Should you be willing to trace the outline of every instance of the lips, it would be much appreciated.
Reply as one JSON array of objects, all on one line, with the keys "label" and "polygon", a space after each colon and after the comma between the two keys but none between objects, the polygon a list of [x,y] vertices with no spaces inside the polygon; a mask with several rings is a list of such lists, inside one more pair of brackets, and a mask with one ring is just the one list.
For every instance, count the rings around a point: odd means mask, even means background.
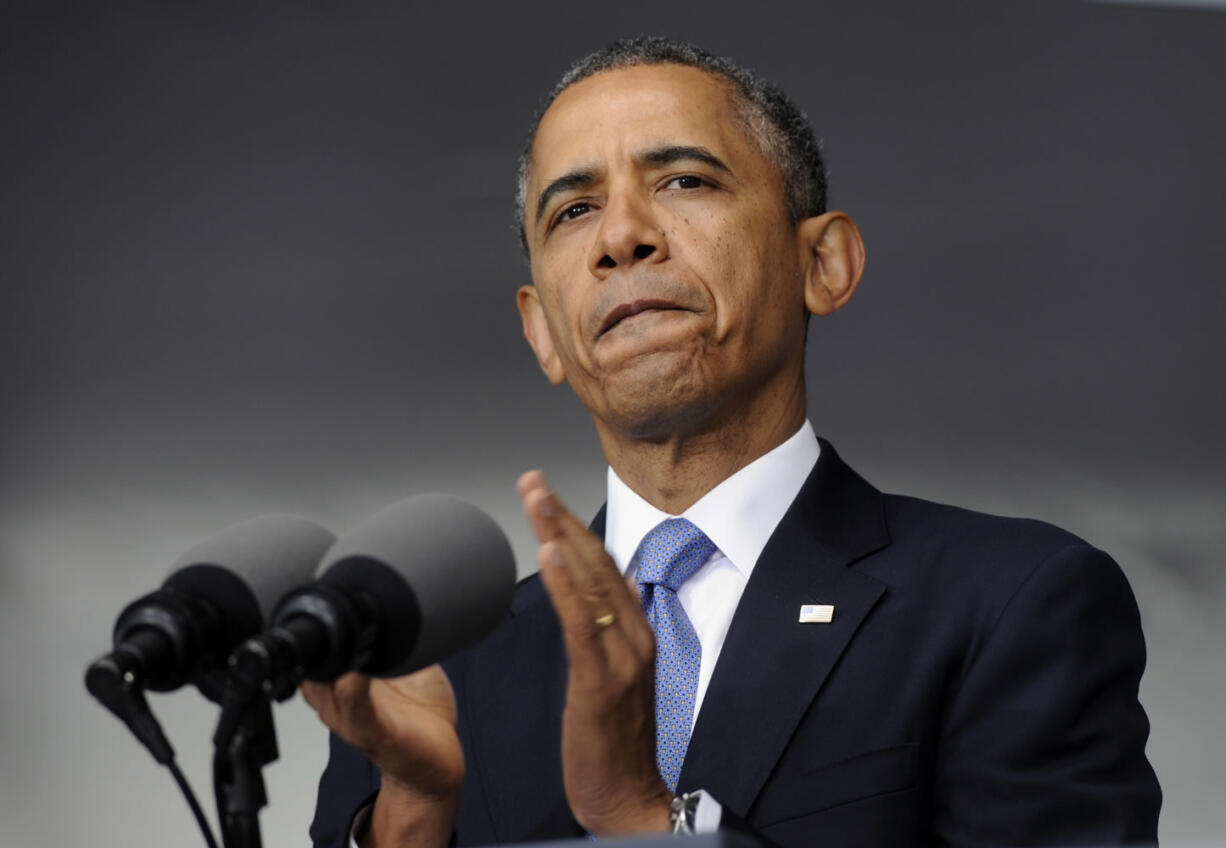
[{"label": "lips", "polygon": [[619,304],[606,315],[600,326],[597,338],[603,336],[617,325],[626,319],[647,311],[690,311],[675,303],[666,300],[656,299],[640,299],[627,303]]}]

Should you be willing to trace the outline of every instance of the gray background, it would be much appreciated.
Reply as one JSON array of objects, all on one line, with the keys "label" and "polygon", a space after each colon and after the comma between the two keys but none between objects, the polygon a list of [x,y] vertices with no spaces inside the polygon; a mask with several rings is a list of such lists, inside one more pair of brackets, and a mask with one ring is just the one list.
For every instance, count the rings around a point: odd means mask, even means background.
[{"label": "gray background", "polygon": [[[1149,752],[1167,792],[1161,832],[1170,844],[1226,840],[1222,617],[1226,503],[1223,191],[1226,187],[1226,13],[1078,3],[774,3],[458,5],[453,10],[326,3],[121,4],[92,12],[43,2],[6,6],[0,37],[0,329],[3,426],[0,460],[0,845],[200,844],[170,779],[82,689],[83,666],[106,646],[117,610],[161,581],[179,551],[223,525],[264,511],[298,511],[340,530],[397,497],[435,488],[468,497],[494,514],[513,536],[522,571],[535,561],[512,489],[519,471],[542,466],[581,514],[600,503],[603,465],[590,423],[566,390],[547,386],[520,336],[512,292],[528,278],[508,223],[515,156],[535,101],[569,60],[618,36],[650,31],[691,38],[776,78],[814,119],[833,170],[832,203],[857,217],[870,248],[866,279],[850,308],[810,329],[811,418],[853,464],[881,488],[1060,523],[1114,553],[1137,589],[1151,653],[1141,694],[1154,723]],[[283,759],[267,771],[272,806],[262,815],[267,845],[302,845],[325,752],[323,731],[299,700],[277,709]],[[215,713],[194,691],[154,698],[187,772],[211,808],[206,748]]]}]

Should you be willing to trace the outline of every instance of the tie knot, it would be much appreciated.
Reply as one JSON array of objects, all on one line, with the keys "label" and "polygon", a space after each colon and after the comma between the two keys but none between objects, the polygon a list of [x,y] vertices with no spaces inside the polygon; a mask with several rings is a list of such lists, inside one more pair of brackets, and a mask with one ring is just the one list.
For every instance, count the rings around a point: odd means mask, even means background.
[{"label": "tie knot", "polygon": [[676,592],[684,581],[694,574],[707,560],[715,549],[714,543],[695,525],[683,518],[666,519],[652,529],[644,538],[639,548],[637,582],[642,585],[657,584]]}]

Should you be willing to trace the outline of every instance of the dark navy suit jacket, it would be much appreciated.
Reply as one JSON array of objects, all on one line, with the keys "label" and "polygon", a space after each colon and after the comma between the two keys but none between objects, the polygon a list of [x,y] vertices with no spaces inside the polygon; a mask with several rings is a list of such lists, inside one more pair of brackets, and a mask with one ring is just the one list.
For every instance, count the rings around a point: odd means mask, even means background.
[{"label": "dark navy suit jacket", "polygon": [[[1108,556],[1062,530],[1039,522],[995,517],[879,492],[857,475],[823,441],[820,460],[764,550],[740,600],[694,730],[677,790],[706,789],[734,819],[787,846],[1030,845],[1112,845],[1155,841],[1161,792],[1144,752],[1149,724],[1136,696],[1145,658],[1137,606],[1124,575]],[[564,800],[558,746],[567,670],[557,620],[536,576],[518,587],[511,616],[489,640],[444,665],[457,693],[467,772],[455,830],[459,846],[582,836]],[[378,773],[362,756],[334,738],[311,832],[317,846],[344,846],[353,813],[378,789]],[[834,605],[833,622],[798,624],[799,607],[811,603]],[[603,514],[593,528],[603,534]]]}]

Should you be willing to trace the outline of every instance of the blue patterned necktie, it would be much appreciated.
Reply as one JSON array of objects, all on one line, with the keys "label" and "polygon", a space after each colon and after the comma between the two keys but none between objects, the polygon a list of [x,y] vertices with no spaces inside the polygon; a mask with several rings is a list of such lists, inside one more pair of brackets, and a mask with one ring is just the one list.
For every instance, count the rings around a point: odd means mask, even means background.
[{"label": "blue patterned necktie", "polygon": [[702,649],[696,633],[677,596],[679,587],[704,564],[715,550],[715,545],[694,525],[686,519],[667,519],[651,530],[640,545],[636,578],[641,591],[643,607],[656,637],[655,700],[657,745],[656,753],[659,772],[671,791],[675,790],[688,745],[695,703]]}]

